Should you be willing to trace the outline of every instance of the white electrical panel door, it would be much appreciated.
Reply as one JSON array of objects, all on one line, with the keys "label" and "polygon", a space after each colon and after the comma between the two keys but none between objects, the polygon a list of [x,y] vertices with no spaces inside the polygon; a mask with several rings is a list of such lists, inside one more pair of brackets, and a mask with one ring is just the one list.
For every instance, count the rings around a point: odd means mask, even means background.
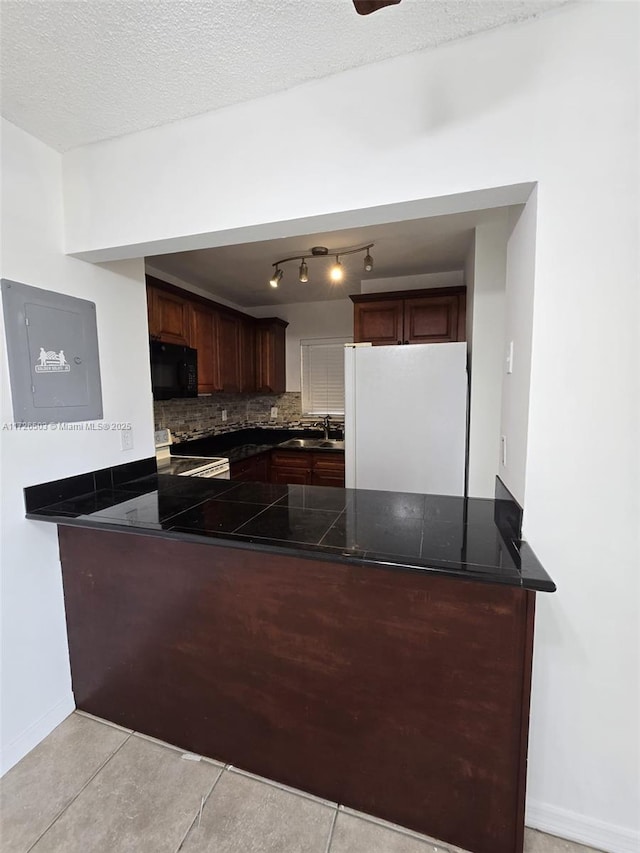
[{"label": "white electrical panel door", "polygon": [[441,343],[437,344],[346,348],[345,353],[346,406],[345,419],[346,487],[447,495],[464,495],[466,458],[467,411],[467,352],[465,343]]},{"label": "white electrical panel door", "polygon": [[[33,367],[32,380],[32,397],[34,409],[85,407],[89,400],[88,376],[86,371],[77,369],[82,367],[83,359],[78,353],[85,353],[85,324],[83,314],[76,310],[55,309],[38,304],[25,303],[25,324],[31,363]],[[46,346],[53,342],[53,349]]]}]

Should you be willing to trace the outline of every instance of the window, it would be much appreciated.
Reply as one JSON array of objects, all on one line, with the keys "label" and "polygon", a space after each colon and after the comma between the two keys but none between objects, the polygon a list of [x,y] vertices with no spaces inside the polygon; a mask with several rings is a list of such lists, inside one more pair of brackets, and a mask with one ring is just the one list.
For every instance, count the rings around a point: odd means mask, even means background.
[{"label": "window", "polygon": [[327,339],[301,340],[301,371],[302,407],[304,415],[327,414],[344,414],[344,344],[352,342],[352,338],[331,338]]}]

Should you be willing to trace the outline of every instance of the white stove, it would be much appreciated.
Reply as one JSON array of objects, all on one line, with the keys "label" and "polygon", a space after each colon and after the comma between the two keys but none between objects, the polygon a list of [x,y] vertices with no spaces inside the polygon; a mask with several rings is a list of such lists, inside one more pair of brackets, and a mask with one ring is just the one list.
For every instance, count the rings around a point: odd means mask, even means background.
[{"label": "white stove", "polygon": [[230,479],[230,467],[228,459],[217,457],[204,457],[172,456],[170,450],[172,439],[169,429],[155,431],[156,460],[158,473],[194,477],[226,479]]}]

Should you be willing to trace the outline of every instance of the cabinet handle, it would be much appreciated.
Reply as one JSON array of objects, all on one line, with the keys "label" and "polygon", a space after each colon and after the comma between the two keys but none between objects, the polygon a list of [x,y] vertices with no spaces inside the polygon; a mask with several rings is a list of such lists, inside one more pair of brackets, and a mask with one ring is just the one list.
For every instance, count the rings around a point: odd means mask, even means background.
[{"label": "cabinet handle", "polygon": [[401,345],[402,341],[400,340],[398,340],[397,343],[399,345]]},{"label": "cabinet handle", "polygon": [[404,342],[405,345],[409,344],[409,342],[410,341],[406,340]]}]

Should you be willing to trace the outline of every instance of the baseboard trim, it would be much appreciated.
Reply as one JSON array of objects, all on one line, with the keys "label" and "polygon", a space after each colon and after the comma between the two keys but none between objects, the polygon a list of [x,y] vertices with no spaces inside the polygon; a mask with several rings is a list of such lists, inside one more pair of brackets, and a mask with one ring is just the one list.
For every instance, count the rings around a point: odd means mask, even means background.
[{"label": "baseboard trim", "polygon": [[72,693],[68,694],[42,716],[31,724],[10,743],[3,747],[0,753],[0,777],[7,772],[35,747],[68,716],[75,710],[75,703]]},{"label": "baseboard trim", "polygon": [[536,801],[528,800],[527,805],[525,822],[528,827],[610,853],[637,853],[640,849],[640,832],[596,819],[574,812]]}]

